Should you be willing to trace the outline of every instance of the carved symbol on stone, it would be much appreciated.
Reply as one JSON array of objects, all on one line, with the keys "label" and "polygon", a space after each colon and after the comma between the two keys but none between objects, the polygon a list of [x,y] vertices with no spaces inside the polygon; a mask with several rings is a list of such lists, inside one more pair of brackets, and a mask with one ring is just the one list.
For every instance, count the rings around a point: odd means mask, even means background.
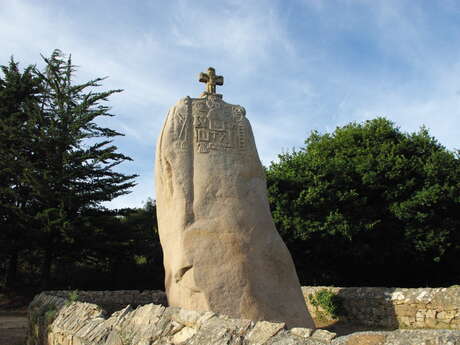
[{"label": "carved symbol on stone", "polygon": [[224,130],[225,126],[224,122],[225,122],[221,115],[223,115],[221,111],[219,111],[219,108],[211,108],[208,113],[207,116],[209,123],[209,129],[212,130],[221,131],[219,130]]},{"label": "carved symbol on stone", "polygon": [[246,141],[246,131],[245,112],[244,108],[227,104],[215,95],[207,96],[202,100],[195,100],[192,105],[193,113],[193,124],[196,146],[198,153],[207,153],[211,151],[221,151],[228,152],[237,148],[241,150],[245,149]]},{"label": "carved symbol on stone", "polygon": [[189,131],[190,125],[189,114],[190,104],[190,100],[188,97],[179,107],[175,109],[174,114],[173,121],[173,125],[175,137],[177,148],[183,151],[188,150],[190,146],[188,142],[190,138]]},{"label": "carved symbol on stone", "polygon": [[194,114],[199,113],[207,113],[208,109],[208,108],[205,101],[195,101],[192,106],[193,112]]},{"label": "carved symbol on stone", "polygon": [[240,151],[245,149],[245,129],[243,124],[242,123],[238,125],[238,143]]},{"label": "carved symbol on stone", "polygon": [[197,137],[198,141],[204,141],[208,142],[209,140],[209,131],[206,129],[198,128],[196,129],[197,133]]},{"label": "carved symbol on stone", "polygon": [[198,152],[203,153],[209,153],[208,143],[204,142],[198,142]]},{"label": "carved symbol on stone", "polygon": [[179,131],[178,138],[184,140],[186,139],[186,133],[185,129],[187,125],[186,117],[184,114],[178,113],[177,116],[179,120]]},{"label": "carved symbol on stone", "polygon": [[245,115],[245,109],[240,106],[236,106],[232,108],[233,112],[234,119],[237,121],[242,121],[244,119]]},{"label": "carved symbol on stone", "polygon": [[246,137],[246,128],[244,120],[245,116],[245,109],[239,106],[235,106],[237,107],[233,107],[233,116],[235,120],[236,122],[237,120],[238,134],[238,147],[241,151],[245,149]]}]

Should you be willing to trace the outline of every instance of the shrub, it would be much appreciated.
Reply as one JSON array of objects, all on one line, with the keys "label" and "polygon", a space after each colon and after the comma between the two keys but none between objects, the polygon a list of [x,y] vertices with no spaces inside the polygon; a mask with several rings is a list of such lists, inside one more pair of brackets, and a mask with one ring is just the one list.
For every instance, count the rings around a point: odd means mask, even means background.
[{"label": "shrub", "polygon": [[[317,317],[321,318],[325,318],[328,316],[333,319],[337,319],[340,315],[341,316],[345,315],[345,311],[343,306],[343,302],[342,298],[332,291],[328,289],[322,289],[313,294],[309,294],[308,298],[310,302],[316,309],[317,313]],[[319,308],[323,309],[320,312]],[[322,314],[326,313],[327,315]]]}]

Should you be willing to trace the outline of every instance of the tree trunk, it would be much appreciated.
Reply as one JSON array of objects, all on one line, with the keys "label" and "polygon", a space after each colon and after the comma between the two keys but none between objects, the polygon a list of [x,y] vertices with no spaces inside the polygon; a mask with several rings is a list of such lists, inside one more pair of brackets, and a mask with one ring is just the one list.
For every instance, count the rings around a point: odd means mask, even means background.
[{"label": "tree trunk", "polygon": [[17,275],[18,255],[19,255],[18,250],[15,249],[11,254],[9,259],[7,271],[6,282],[6,287],[9,288],[14,288],[14,287],[16,283]]},{"label": "tree trunk", "polygon": [[45,290],[49,288],[49,286],[51,275],[51,269],[53,258],[53,253],[51,248],[47,248],[45,252],[45,255],[42,266],[41,287],[42,290]]}]

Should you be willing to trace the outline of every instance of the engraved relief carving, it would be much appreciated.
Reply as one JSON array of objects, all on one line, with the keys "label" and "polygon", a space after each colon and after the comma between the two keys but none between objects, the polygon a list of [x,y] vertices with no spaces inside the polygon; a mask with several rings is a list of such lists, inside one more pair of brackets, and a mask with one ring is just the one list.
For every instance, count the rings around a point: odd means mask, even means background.
[{"label": "engraved relief carving", "polygon": [[[204,99],[194,100],[191,106],[192,112],[194,140],[195,140],[197,152],[202,153],[208,153],[212,151],[223,151],[244,150],[246,141],[246,133],[245,112],[244,108],[227,104],[217,97],[208,96]],[[180,110],[177,117],[179,122],[182,123]]]},{"label": "engraved relief carving", "polygon": [[192,109],[193,109],[193,123],[195,134],[195,140],[197,144],[197,148],[199,153],[205,153],[209,152],[208,143],[209,145],[209,130],[208,132],[209,125],[207,116],[208,108],[204,100],[202,101],[198,101],[194,102]]},{"label": "engraved relief carving", "polygon": [[191,99],[186,97],[181,103],[175,110],[173,120],[173,124],[174,136],[177,147],[180,151],[186,151],[190,149],[190,145],[189,142],[191,138],[189,137],[190,119],[189,113],[190,109],[190,105]]},{"label": "engraved relief carving", "polygon": [[245,115],[245,109],[240,106],[236,106],[232,108],[233,112],[233,117],[237,123],[238,148],[241,150],[244,150],[246,146],[246,126],[244,121]]}]

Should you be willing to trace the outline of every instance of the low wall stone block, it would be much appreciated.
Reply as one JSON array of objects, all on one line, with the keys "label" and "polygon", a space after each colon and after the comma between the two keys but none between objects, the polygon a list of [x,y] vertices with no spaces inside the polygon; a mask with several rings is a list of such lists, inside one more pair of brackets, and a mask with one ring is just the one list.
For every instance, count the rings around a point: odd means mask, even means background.
[{"label": "low wall stone block", "polygon": [[[367,323],[378,322],[386,325],[390,324],[381,313],[393,312],[396,320],[414,326],[425,326],[431,323],[437,328],[442,324],[452,329],[421,330],[404,329],[400,330],[376,332],[358,332],[345,336],[337,337],[334,333],[319,329],[293,328],[287,330],[285,324],[262,321],[257,322],[241,319],[235,319],[209,312],[192,311],[174,307],[167,307],[164,294],[160,291],[144,291],[78,292],[78,301],[71,302],[68,298],[69,291],[47,291],[36,296],[29,306],[29,331],[27,345],[220,345],[304,345],[319,345],[323,344],[344,345],[460,345],[460,331],[451,328],[458,327],[459,288],[439,289],[338,288],[331,288],[344,299],[344,304],[350,319]],[[304,287],[303,291],[305,296],[325,287]],[[119,305],[130,300],[115,312],[108,312],[103,306],[113,309],[115,305]]]},{"label": "low wall stone block", "polygon": [[432,329],[460,329],[460,286],[455,286],[448,288],[390,288],[356,287],[347,288],[333,287],[302,287],[302,291],[311,315],[315,317],[318,311],[310,302],[308,296],[316,293],[322,289],[328,289],[337,294],[343,303],[345,314],[341,319],[366,325],[379,327],[413,329],[427,328]]}]

